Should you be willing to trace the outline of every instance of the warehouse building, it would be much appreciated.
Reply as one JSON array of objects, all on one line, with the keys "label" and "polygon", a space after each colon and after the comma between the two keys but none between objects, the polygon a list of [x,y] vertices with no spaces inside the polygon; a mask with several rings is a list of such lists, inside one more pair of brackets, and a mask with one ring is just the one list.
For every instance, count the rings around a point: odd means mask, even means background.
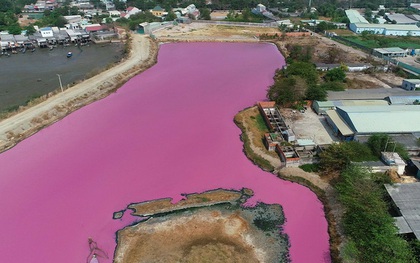
[{"label": "warehouse building", "polygon": [[326,118],[328,123],[332,128],[335,134],[342,139],[347,140],[360,140],[358,138],[380,133],[384,134],[403,135],[410,135],[414,136],[420,133],[420,105],[390,105],[386,106],[378,105],[372,106],[340,106],[336,107],[336,110],[327,110],[326,113],[327,114]]},{"label": "warehouse building", "polygon": [[387,24],[376,24],[356,23],[350,23],[349,27],[353,32],[357,33],[361,33],[364,31],[371,32],[369,33],[376,34],[388,35],[399,36],[405,36],[409,35],[414,36],[420,36],[420,28],[415,25],[409,25]]},{"label": "warehouse building", "polygon": [[390,104],[386,101],[377,99],[379,100],[343,100],[321,101],[314,101],[312,105],[313,110],[319,115],[323,115],[326,114],[326,111],[335,109],[336,107],[345,106],[363,106],[382,105],[386,105]]}]

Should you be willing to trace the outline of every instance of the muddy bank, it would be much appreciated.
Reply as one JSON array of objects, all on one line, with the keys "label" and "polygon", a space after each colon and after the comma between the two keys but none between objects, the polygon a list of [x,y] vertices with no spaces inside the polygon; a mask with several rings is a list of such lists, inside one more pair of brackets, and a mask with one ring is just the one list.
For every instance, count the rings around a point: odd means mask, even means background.
[{"label": "muddy bank", "polygon": [[[268,205],[260,203],[253,207],[244,207],[243,205],[249,197],[250,190],[235,191],[219,189],[215,191],[209,191],[204,193],[188,195],[191,199],[187,197],[181,205],[173,204],[173,210],[168,205],[165,213],[151,214],[152,211],[160,211],[161,207],[160,201],[153,204],[153,200],[142,204],[148,204],[150,218],[118,231],[117,236],[117,248],[115,252],[114,263],[131,262],[289,262],[287,236],[281,233],[281,226],[284,222],[284,217],[281,205]],[[206,199],[211,196],[211,200]]]}]

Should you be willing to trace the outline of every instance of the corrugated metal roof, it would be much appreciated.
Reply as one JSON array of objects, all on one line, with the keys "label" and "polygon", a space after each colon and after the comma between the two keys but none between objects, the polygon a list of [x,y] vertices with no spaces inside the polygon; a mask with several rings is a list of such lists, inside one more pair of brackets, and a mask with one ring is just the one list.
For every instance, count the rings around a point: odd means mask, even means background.
[{"label": "corrugated metal roof", "polygon": [[326,113],[329,117],[334,123],[339,130],[342,135],[345,136],[353,135],[354,133],[351,129],[346,123],[339,115],[335,110],[327,110]]},{"label": "corrugated metal roof", "polygon": [[380,28],[390,30],[394,30],[413,31],[419,31],[420,29],[420,28],[415,25],[407,25],[389,24],[374,24],[356,23],[352,23],[354,24],[359,28]]},{"label": "corrugated metal roof", "polygon": [[395,225],[397,226],[399,230],[399,234],[405,234],[414,232],[412,230],[405,219],[401,216],[402,217],[394,217],[395,221]]},{"label": "corrugated metal roof", "polygon": [[420,109],[420,105],[400,105],[378,106],[345,106],[337,107],[339,110],[339,114],[345,119],[344,115],[347,115],[350,120],[349,126],[358,133],[411,133],[420,131]]},{"label": "corrugated metal roof", "polygon": [[398,183],[391,185],[385,185],[387,191],[400,211],[406,222],[418,239],[420,239],[420,183],[415,183],[403,184]]},{"label": "corrugated metal roof", "polygon": [[395,20],[397,24],[415,24],[418,22],[412,19],[403,14],[390,14],[388,15],[387,16],[390,21]]},{"label": "corrugated metal roof", "polygon": [[384,100],[378,100],[342,100],[322,101],[316,101],[317,105],[318,103],[319,108],[328,108],[330,109],[335,106],[361,106],[380,105],[388,105],[388,102]]},{"label": "corrugated metal roof", "polygon": [[345,12],[351,24],[352,23],[360,23],[369,24],[369,22],[356,10],[348,9],[350,10],[345,10]]},{"label": "corrugated metal roof", "polygon": [[404,79],[404,81],[409,82],[415,84],[420,84],[420,79]]},{"label": "corrugated metal roof", "polygon": [[389,105],[387,101],[383,100],[343,100],[341,101],[337,101],[336,106],[364,106],[381,105],[387,106]]},{"label": "corrugated metal roof", "polygon": [[402,49],[398,47],[391,47],[387,48],[375,48],[374,50],[382,54],[393,53],[404,53],[408,52],[404,49]]}]

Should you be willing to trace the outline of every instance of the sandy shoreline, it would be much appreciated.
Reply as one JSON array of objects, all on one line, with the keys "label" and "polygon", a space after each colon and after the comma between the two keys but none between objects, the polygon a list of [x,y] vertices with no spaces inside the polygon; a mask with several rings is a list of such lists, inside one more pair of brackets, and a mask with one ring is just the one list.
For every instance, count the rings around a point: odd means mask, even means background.
[{"label": "sandy shoreline", "polygon": [[19,142],[30,136],[45,127],[63,118],[72,112],[82,107],[107,96],[109,93],[113,92],[132,77],[148,68],[157,62],[156,60],[158,48],[156,43],[148,37],[143,35],[133,34],[131,37],[131,49],[128,58],[124,59],[117,65],[58,94],[50,96],[40,103],[29,107],[23,111],[16,114],[0,122],[0,152],[7,150],[14,146]]}]

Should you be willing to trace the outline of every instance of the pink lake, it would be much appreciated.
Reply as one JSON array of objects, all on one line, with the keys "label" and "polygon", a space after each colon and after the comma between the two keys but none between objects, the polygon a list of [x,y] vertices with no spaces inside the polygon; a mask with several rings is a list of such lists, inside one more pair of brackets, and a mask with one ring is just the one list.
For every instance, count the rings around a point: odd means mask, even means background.
[{"label": "pink lake", "polygon": [[138,220],[127,214],[120,220],[112,220],[113,212],[124,209],[130,203],[166,197],[172,197],[178,201],[183,193],[200,192],[216,188],[239,189],[246,187],[254,190],[255,196],[249,200],[251,205],[258,201],[282,204],[287,221],[284,227],[291,243],[290,254],[293,262],[330,262],[327,226],[322,205],[315,195],[305,187],[278,179],[273,174],[262,171],[248,160],[242,152],[243,145],[240,139],[240,131],[233,122],[234,115],[239,111],[265,99],[266,88],[271,84],[275,69],[284,65],[284,59],[273,44],[195,43],[161,45],[157,65],[132,79],[115,93],[102,100],[87,106],[20,143],[12,149],[0,155],[0,262],[35,263],[55,262],[66,263],[85,262],[89,252],[87,237],[92,237],[110,256],[109,260],[99,259],[100,263],[111,262],[116,244],[115,233],[119,229]]}]

